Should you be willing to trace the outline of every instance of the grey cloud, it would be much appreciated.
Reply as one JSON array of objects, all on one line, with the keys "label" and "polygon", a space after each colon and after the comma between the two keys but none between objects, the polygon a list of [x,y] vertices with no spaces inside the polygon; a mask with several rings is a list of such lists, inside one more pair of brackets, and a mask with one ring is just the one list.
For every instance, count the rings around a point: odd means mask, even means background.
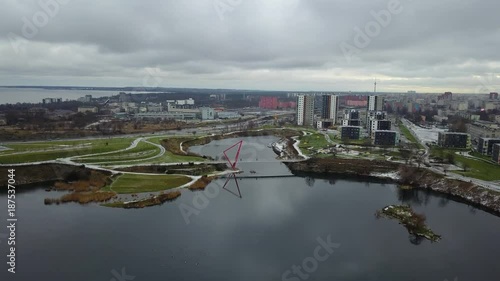
[{"label": "grey cloud", "polygon": [[0,85],[61,83],[79,85],[83,83],[97,86],[114,82],[140,86],[147,68],[158,68],[167,79],[164,86],[209,87],[226,88],[243,86],[258,89],[321,90],[368,90],[374,77],[382,77],[381,88],[389,91],[407,88],[440,91],[445,88],[474,91],[476,81],[474,76],[500,72],[500,18],[496,15],[500,9],[500,2],[491,0],[401,1],[403,13],[392,16],[391,22],[351,61],[347,61],[338,45],[343,42],[352,43],[355,34],[354,27],[362,28],[374,18],[371,13],[386,9],[390,0],[367,0],[359,1],[337,0],[243,0],[220,18],[214,6],[215,1],[228,0],[197,0],[141,1],[123,0],[93,1],[73,0],[61,6],[59,11],[33,38],[23,43],[20,54],[14,53],[8,34],[12,32],[22,37],[23,16],[31,20],[34,13],[42,10],[36,0],[17,1],[7,0],[3,3],[0,19]]}]

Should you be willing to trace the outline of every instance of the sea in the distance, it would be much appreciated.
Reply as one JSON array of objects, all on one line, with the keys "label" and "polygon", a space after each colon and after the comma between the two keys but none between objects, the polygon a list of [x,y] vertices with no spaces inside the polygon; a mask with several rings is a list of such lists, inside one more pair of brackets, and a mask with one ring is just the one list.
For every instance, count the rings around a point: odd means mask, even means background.
[{"label": "sea in the distance", "polygon": [[62,98],[63,101],[70,100],[76,100],[87,95],[92,95],[93,98],[97,98],[116,95],[119,94],[119,91],[106,91],[84,90],[56,89],[27,88],[10,88],[0,87],[0,104],[32,103],[41,103],[44,98]]}]

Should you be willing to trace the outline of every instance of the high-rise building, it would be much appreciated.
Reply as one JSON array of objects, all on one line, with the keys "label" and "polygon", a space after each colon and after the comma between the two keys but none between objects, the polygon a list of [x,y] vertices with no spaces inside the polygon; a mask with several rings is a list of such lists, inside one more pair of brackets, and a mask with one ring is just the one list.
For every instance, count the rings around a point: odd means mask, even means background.
[{"label": "high-rise building", "polygon": [[360,119],[359,111],[354,109],[348,110],[350,109],[346,109],[345,111],[344,109],[344,120],[356,120]]},{"label": "high-rise building", "polygon": [[384,130],[376,130],[374,134],[374,143],[375,145],[386,146],[394,146],[398,144],[399,142],[399,135],[398,133],[394,131]]},{"label": "high-rise building", "polygon": [[492,154],[492,159],[495,163],[500,164],[500,144],[498,143],[497,143],[493,145]]},{"label": "high-rise building", "polygon": [[342,122],[342,126],[361,126],[361,123],[359,119],[360,115],[358,110],[352,109],[347,109],[343,111],[345,112],[344,113]]},{"label": "high-rise building", "polygon": [[353,126],[343,126],[341,129],[341,139],[344,140],[359,140],[361,136],[361,127]]},{"label": "high-rise building", "polygon": [[386,131],[390,131],[392,126],[392,122],[389,120],[379,120],[373,119],[375,120],[369,120],[369,123],[367,127],[369,135],[372,136],[373,136],[374,132],[380,130]]},{"label": "high-rise building", "polygon": [[314,124],[314,101],[315,97],[313,96],[303,95],[299,95],[297,98],[297,115],[296,117],[297,125],[302,126],[313,126]]},{"label": "high-rise building", "polygon": [[327,129],[333,126],[334,125],[332,120],[320,120],[316,121],[316,128],[319,129]]},{"label": "high-rise building", "polygon": [[496,138],[481,138],[483,137],[479,138],[478,147],[478,152],[484,155],[491,156],[492,154],[494,144],[499,143],[500,143],[500,139]]},{"label": "high-rise building", "polygon": [[369,96],[368,99],[367,110],[370,111],[383,111],[384,107],[384,98],[380,96]]},{"label": "high-rise building", "polygon": [[385,112],[381,111],[368,111],[367,113],[365,126],[368,131],[369,134],[373,137],[372,133],[376,130],[390,130],[390,128],[386,129],[377,127],[379,126],[378,122],[374,122],[377,121],[385,121],[387,116]]},{"label": "high-rise building", "polygon": [[322,105],[321,118],[327,120],[332,120],[334,125],[337,123],[337,115],[339,108],[339,96],[333,95],[323,95],[322,98]]},{"label": "high-rise building", "polygon": [[369,111],[367,114],[367,119],[368,119],[367,123],[370,120],[384,120],[388,117],[387,116],[386,112],[380,111]]},{"label": "high-rise building", "polygon": [[449,148],[467,149],[470,148],[471,142],[471,135],[469,134],[464,133],[448,132],[439,132],[438,137],[438,144],[440,147]]},{"label": "high-rise building", "polygon": [[343,119],[342,122],[342,126],[361,126],[361,122],[360,120],[348,119]]},{"label": "high-rise building", "polygon": [[498,98],[498,93],[496,92],[491,92],[490,95],[490,99],[492,99],[493,101],[493,99],[497,100]]}]

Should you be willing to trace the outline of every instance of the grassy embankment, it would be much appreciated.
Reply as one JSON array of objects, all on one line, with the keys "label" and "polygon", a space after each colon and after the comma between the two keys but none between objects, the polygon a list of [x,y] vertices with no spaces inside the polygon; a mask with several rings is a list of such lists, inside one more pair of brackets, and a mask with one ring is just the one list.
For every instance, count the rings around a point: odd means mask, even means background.
[{"label": "grassy embankment", "polygon": [[[59,158],[82,156],[90,154],[109,153],[105,155],[82,158],[76,161],[82,163],[100,163],[112,165],[121,165],[130,164],[130,161],[135,164],[150,164],[205,161],[201,158],[178,155],[168,151],[162,156],[157,158],[141,161],[141,159],[146,159],[160,153],[160,149],[150,144],[141,141],[136,148],[126,151],[111,153],[110,152],[124,149],[130,146],[134,138],[113,138],[111,139],[88,140],[66,141],[59,141],[24,143],[6,144],[5,146],[12,149],[0,152],[0,164],[11,164],[26,163],[55,160]],[[151,139],[151,142],[159,144],[161,139],[166,137],[156,137]]]},{"label": "grassy embankment", "polygon": [[470,152],[469,154],[474,157],[481,159],[487,162],[494,163],[491,156],[484,155],[478,152],[474,151],[475,152]]},{"label": "grassy embankment", "polygon": [[136,201],[125,203],[127,202],[116,202],[103,204],[103,206],[115,208],[123,208],[128,209],[141,208],[150,207],[163,204],[168,201],[172,201],[176,199],[181,196],[181,191],[174,191],[167,193],[158,195],[147,199]]},{"label": "grassy embankment", "polygon": [[438,242],[441,238],[441,236],[436,234],[425,224],[426,218],[424,215],[415,213],[410,206],[395,206],[391,205],[384,208],[380,211],[377,211],[376,214],[377,218],[384,217],[397,220],[402,225],[407,229],[409,233],[418,236],[423,237],[433,242]]},{"label": "grassy embankment", "polygon": [[84,163],[98,163],[102,164],[120,162],[124,162],[131,161],[136,162],[137,160],[150,158],[160,153],[160,148],[145,142],[139,142],[135,148],[125,151],[118,152],[109,154],[83,158],[78,159],[77,162]]},{"label": "grassy embankment", "polygon": [[[438,159],[447,158],[452,158],[455,165],[464,169],[452,171],[463,176],[474,178],[487,181],[495,181],[500,180],[500,166],[482,159],[477,159],[471,158],[457,154],[457,152],[463,152],[467,150],[449,149],[444,149],[437,147],[431,147],[431,156]],[[478,157],[475,154],[474,157]],[[450,157],[450,153],[452,156]]]},{"label": "grassy embankment", "polygon": [[[401,158],[401,153],[394,150],[394,147],[389,147],[386,149],[375,147],[371,144],[371,140],[367,139],[357,140],[352,140],[340,141],[330,134],[330,138],[334,143],[341,142],[345,145],[349,145],[351,151],[357,151],[361,154],[358,156],[342,154],[339,154],[335,157],[350,159],[371,159],[384,160],[388,157],[392,157],[396,160]],[[329,154],[318,154],[315,152],[319,149],[323,149],[333,145],[327,141],[324,135],[316,132],[306,136],[299,137],[300,142],[299,147],[302,152],[309,156],[313,156],[316,158],[326,158],[334,156]],[[361,146],[358,148],[354,148],[350,146]]]},{"label": "grassy embankment", "polygon": [[455,155],[455,161],[457,162],[458,166],[465,167],[465,171],[452,171],[461,175],[478,179],[488,181],[495,181],[500,180],[500,166],[480,160],[478,160],[459,155]]},{"label": "grassy embankment", "polygon": [[[114,179],[114,182],[110,177],[111,173],[86,169],[72,172],[65,176],[64,180],[56,182],[53,187],[55,190],[64,191],[69,191],[70,193],[64,195],[59,198],[46,198],[44,203],[48,205],[75,202],[82,204],[107,202],[114,198],[119,194],[132,194],[158,192],[182,186],[190,182],[191,178],[185,176],[171,175],[153,175],[131,174],[124,174]],[[170,199],[161,194],[151,197],[145,206],[160,204]],[[119,202],[113,202],[113,204],[122,204]]]},{"label": "grassy embankment", "polygon": [[399,167],[399,164],[391,162],[385,161],[361,159],[355,159],[357,160],[349,159],[331,158],[327,159],[313,158],[306,161],[298,162],[286,163],[289,169],[295,174],[312,173],[332,175],[351,176],[369,176],[373,173],[384,173],[397,171]]},{"label": "grassy embankment", "polygon": [[129,174],[123,174],[114,180],[112,184],[102,189],[104,191],[108,191],[115,192],[119,194],[129,194],[153,192],[157,192],[179,187],[188,183],[191,181],[191,178],[185,176],[171,175],[151,175]]},{"label": "grassy embankment", "polygon": [[415,145],[420,149],[425,149],[424,147],[415,137],[406,126],[402,123],[400,123],[399,126],[401,132],[406,138],[408,140]]},{"label": "grassy embankment", "polygon": [[71,141],[60,141],[44,142],[26,143],[6,144],[5,146],[10,148],[13,150],[4,151],[0,153],[0,164],[7,164],[28,163],[33,162],[54,160],[61,158],[77,156],[90,154],[110,152],[127,148],[133,140],[132,138],[116,138],[112,139],[87,140]]},{"label": "grassy embankment", "polygon": [[222,163],[220,164],[208,164],[202,163],[198,164],[190,163],[188,164],[164,165],[142,165],[133,166],[122,168],[118,168],[115,170],[126,172],[138,173],[157,174],[187,175],[196,176],[200,176],[212,174],[218,172],[225,171],[227,168],[227,164]]},{"label": "grassy embankment", "polygon": [[317,133],[311,133],[307,135],[300,136],[299,139],[300,140],[299,147],[303,153],[309,156],[316,154],[317,149],[322,149],[326,148],[330,145],[326,139],[324,135],[316,132]]},{"label": "grassy embankment", "polygon": [[48,205],[72,202],[76,202],[82,204],[87,204],[93,202],[106,202],[116,196],[116,192],[107,191],[103,191],[102,188],[110,183],[109,173],[100,171],[88,170],[81,170],[69,173],[64,181],[59,181],[54,184],[54,189],[61,191],[71,191],[71,193],[63,195],[62,197],[56,199],[46,198],[44,202]]},{"label": "grassy embankment", "polygon": [[[201,162],[207,160],[201,157],[181,154],[175,145],[176,150],[172,151],[172,147],[165,147],[167,151],[163,155],[159,157],[147,160],[141,160],[137,159],[132,163],[136,165],[145,164],[153,164],[176,163]],[[185,140],[191,139],[193,137],[185,136],[181,137],[161,136],[156,137],[148,138],[148,141],[155,144],[162,145],[163,140],[170,139],[177,139],[179,138]],[[114,165],[127,165],[131,162],[124,161],[120,161],[112,163]],[[158,153],[160,151],[154,150]],[[153,148],[154,146],[149,145]],[[141,157],[144,158],[149,158],[147,157]]]}]

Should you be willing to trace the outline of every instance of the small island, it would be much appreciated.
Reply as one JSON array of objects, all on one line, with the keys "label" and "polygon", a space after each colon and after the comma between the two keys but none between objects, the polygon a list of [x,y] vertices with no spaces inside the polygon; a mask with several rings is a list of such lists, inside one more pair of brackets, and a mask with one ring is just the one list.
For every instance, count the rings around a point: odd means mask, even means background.
[{"label": "small island", "polygon": [[404,205],[396,206],[398,205],[390,205],[377,212],[376,213],[377,218],[384,217],[397,220],[407,229],[410,234],[428,239],[432,242],[436,242],[440,240],[441,236],[435,233],[430,229],[426,226],[425,222],[426,218],[425,215],[415,213],[410,206]]}]

